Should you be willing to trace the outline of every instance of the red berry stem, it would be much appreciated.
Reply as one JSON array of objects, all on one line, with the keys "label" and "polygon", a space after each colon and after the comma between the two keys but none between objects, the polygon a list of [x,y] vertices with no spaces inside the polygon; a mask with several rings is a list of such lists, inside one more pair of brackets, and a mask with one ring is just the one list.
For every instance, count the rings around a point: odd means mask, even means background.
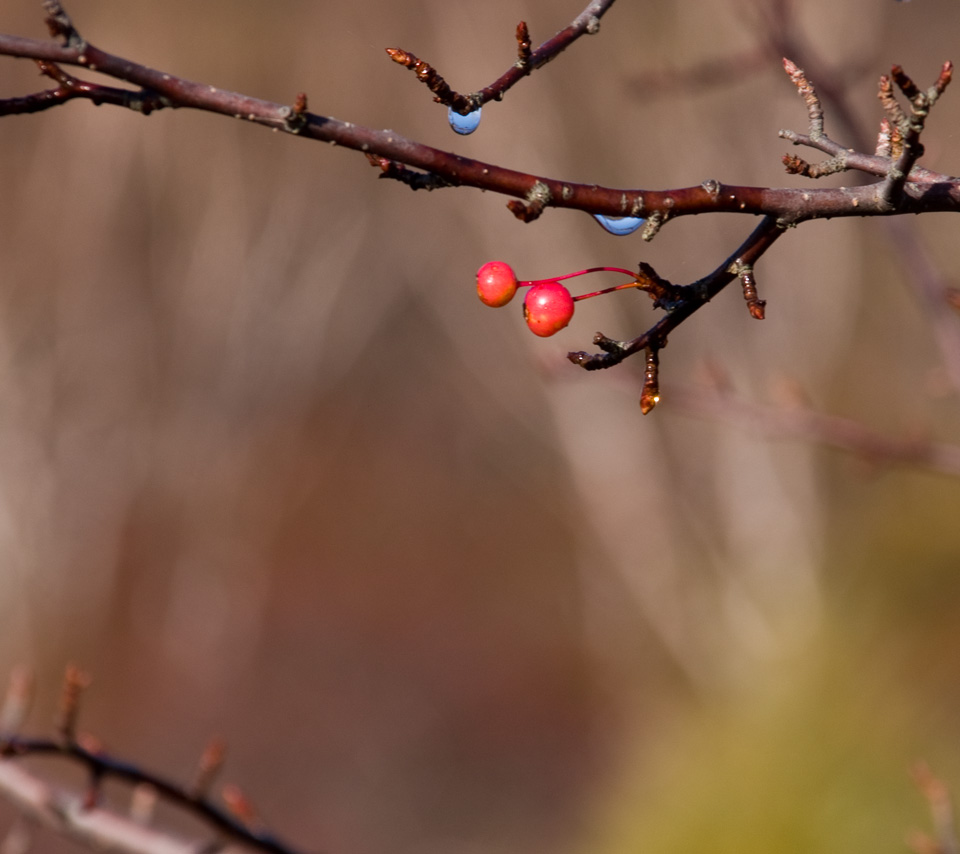
[{"label": "red berry stem", "polygon": [[634,288],[645,288],[645,284],[635,280],[616,286],[610,287],[589,293],[572,297],[574,301],[585,299],[609,293],[623,289]]},{"label": "red berry stem", "polygon": [[636,278],[636,274],[629,270],[615,267],[593,267],[572,273],[557,277],[551,277],[539,280],[522,281],[518,282],[518,286],[529,286],[551,281],[560,281],[591,273],[600,272],[616,272]]}]

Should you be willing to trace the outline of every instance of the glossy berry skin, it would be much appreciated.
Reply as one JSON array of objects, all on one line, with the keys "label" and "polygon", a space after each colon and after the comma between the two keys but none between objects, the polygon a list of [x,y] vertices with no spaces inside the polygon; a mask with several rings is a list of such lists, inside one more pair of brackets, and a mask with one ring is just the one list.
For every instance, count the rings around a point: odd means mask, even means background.
[{"label": "glossy berry skin", "polygon": [[574,314],[574,300],[566,287],[555,281],[545,281],[531,287],[524,300],[524,318],[529,328],[539,337],[549,337],[567,326]]},{"label": "glossy berry skin", "polygon": [[477,290],[480,300],[485,304],[491,307],[502,307],[511,301],[517,290],[517,278],[511,267],[502,261],[493,261],[485,263],[477,272]]}]

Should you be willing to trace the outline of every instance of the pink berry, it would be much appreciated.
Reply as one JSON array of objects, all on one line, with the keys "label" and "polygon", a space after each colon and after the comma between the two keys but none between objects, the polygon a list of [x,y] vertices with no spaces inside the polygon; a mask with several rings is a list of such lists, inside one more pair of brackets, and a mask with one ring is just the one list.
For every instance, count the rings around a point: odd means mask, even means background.
[{"label": "pink berry", "polygon": [[524,317],[529,328],[537,335],[543,337],[551,336],[568,325],[574,313],[574,301],[569,291],[557,281],[545,281],[531,287],[524,300]]},{"label": "pink berry", "polygon": [[502,261],[486,262],[477,272],[477,289],[480,300],[485,304],[491,307],[502,307],[511,301],[517,290],[517,279],[511,267]]}]

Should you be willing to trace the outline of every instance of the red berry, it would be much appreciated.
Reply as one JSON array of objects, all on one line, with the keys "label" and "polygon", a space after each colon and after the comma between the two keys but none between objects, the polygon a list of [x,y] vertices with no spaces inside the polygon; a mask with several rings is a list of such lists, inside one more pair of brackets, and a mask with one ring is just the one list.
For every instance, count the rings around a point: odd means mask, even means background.
[{"label": "red berry", "polygon": [[517,290],[517,279],[512,268],[503,261],[494,261],[484,264],[477,272],[477,289],[480,300],[490,307],[502,307],[511,301]]},{"label": "red berry", "polygon": [[551,336],[568,325],[574,313],[574,301],[569,291],[557,281],[545,281],[531,287],[524,300],[524,317],[529,328],[537,335],[543,337]]}]

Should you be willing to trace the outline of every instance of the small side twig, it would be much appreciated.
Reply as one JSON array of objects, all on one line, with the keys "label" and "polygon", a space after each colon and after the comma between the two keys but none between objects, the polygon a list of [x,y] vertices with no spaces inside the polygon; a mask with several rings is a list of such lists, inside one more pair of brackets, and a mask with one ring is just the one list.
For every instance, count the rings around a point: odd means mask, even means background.
[{"label": "small side twig", "polygon": [[86,43],[74,26],[70,18],[58,0],[44,0],[43,7],[46,13],[45,21],[51,36],[62,38],[64,46],[75,48],[84,49]]},{"label": "small side twig", "polygon": [[16,735],[19,731],[29,712],[34,692],[32,671],[24,667],[18,667],[13,670],[10,677],[7,690],[0,713],[0,740]]},{"label": "small side twig", "polygon": [[765,309],[766,301],[759,298],[752,265],[746,264],[740,264],[736,270],[742,286],[743,296],[750,314],[754,319],[761,320],[765,319]]},{"label": "small side twig", "polygon": [[936,82],[926,91],[921,91],[899,65],[892,66],[890,76],[910,103],[910,114],[899,111],[900,119],[895,119],[896,112],[891,105],[896,104],[887,78],[881,78],[880,97],[890,118],[891,124],[899,129],[901,138],[899,155],[890,167],[878,194],[880,199],[895,208],[903,198],[903,192],[907,177],[924,151],[920,139],[929,111],[952,79],[952,62],[944,62]]},{"label": "small side twig", "polygon": [[35,60],[41,73],[57,82],[57,87],[28,95],[0,100],[0,116],[36,113],[62,104],[74,99],[87,99],[96,106],[107,104],[124,107],[146,115],[156,110],[170,106],[170,102],[157,93],[145,89],[133,90],[106,86],[82,80],[68,73],[55,63],[44,60]]},{"label": "small side twig", "polygon": [[90,676],[76,666],[71,664],[67,668],[61,694],[61,699],[56,728],[63,741],[68,745],[76,743],[76,725],[79,713],[80,700],[91,682]]},{"label": "small side twig", "polygon": [[789,77],[797,88],[807,107],[809,122],[809,136],[816,141],[824,132],[823,109],[814,87],[807,78],[802,70],[797,65],[787,58],[783,58],[783,66]]},{"label": "small side twig", "polygon": [[642,414],[646,415],[653,410],[660,400],[659,379],[659,347],[651,346],[646,349],[644,379],[639,402]]},{"label": "small side twig", "polygon": [[220,738],[213,738],[206,746],[199,761],[195,777],[190,789],[192,797],[198,799],[206,796],[215,778],[222,768],[226,754],[226,742]]},{"label": "small side twig", "polygon": [[371,165],[381,168],[381,173],[378,177],[396,180],[408,186],[414,191],[422,189],[429,191],[442,188],[456,186],[451,181],[436,175],[411,169],[391,159],[367,153],[367,158]]},{"label": "small side twig", "polygon": [[795,174],[814,179],[823,177],[848,170],[847,152],[842,152],[818,164],[812,164],[795,155],[783,155],[782,159],[788,174]]},{"label": "small side twig", "polygon": [[548,186],[540,181],[536,181],[526,195],[524,201],[516,200],[508,201],[507,208],[522,222],[529,223],[539,218],[545,207],[552,201],[552,195]]},{"label": "small side twig", "polygon": [[396,62],[413,71],[419,80],[427,86],[434,95],[434,100],[454,110],[465,114],[476,109],[480,104],[473,96],[463,95],[453,90],[445,80],[429,63],[406,51],[398,48],[387,48],[386,53]]},{"label": "small side twig", "polygon": [[531,47],[532,45],[527,25],[525,21],[519,21],[516,32],[516,38],[518,45],[518,64],[525,68],[529,67],[531,59]]},{"label": "small side twig", "polygon": [[569,361],[589,371],[604,369],[617,365],[627,358],[651,346],[662,347],[671,332],[738,277],[738,271],[747,266],[751,268],[782,234],[785,227],[773,217],[765,217],[735,252],[707,276],[686,286],[671,286],[672,297],[667,314],[646,332],[630,341],[614,341],[598,332],[592,342],[601,349],[602,353],[570,352],[567,356]]},{"label": "small side twig", "polygon": [[516,31],[519,60],[492,83],[469,95],[462,94],[452,89],[438,72],[430,64],[399,48],[390,48],[386,51],[395,61],[414,71],[419,79],[434,93],[434,99],[463,115],[470,113],[492,100],[500,101],[506,92],[521,79],[547,63],[585,34],[593,34],[599,31],[600,20],[613,4],[615,0],[593,0],[569,25],[532,51],[526,22],[521,22]]}]

